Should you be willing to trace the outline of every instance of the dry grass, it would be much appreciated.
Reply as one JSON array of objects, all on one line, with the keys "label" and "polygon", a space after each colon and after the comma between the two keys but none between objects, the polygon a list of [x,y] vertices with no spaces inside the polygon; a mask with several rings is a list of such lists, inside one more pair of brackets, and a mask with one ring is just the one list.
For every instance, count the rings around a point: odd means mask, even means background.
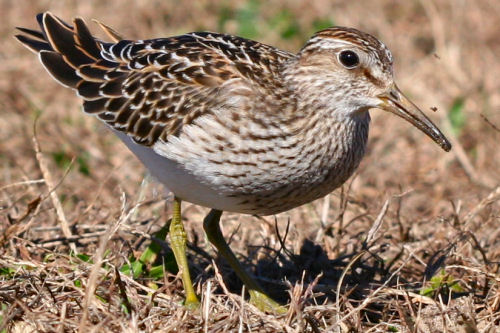
[{"label": "dry grass", "polygon": [[[499,4],[497,0],[460,1],[442,0],[352,2],[348,1],[191,1],[178,5],[179,1],[0,1],[0,210],[0,332],[139,331],[218,332],[222,331],[289,332],[500,332],[500,148],[500,65]],[[222,229],[238,256],[274,297],[289,304],[289,312],[281,317],[261,313],[241,299],[241,284],[225,263],[217,257],[200,230],[205,208],[184,204],[193,276],[204,306],[196,313],[181,307],[182,293],[180,278],[168,271],[156,280],[146,274],[134,279],[117,271],[144,251],[153,232],[159,230],[167,218],[161,187],[142,181],[146,172],[119,141],[98,122],[80,113],[78,98],[52,81],[33,56],[12,39],[14,25],[34,26],[34,14],[49,9],[65,19],[78,15],[87,19],[96,18],[132,38],[164,36],[202,29],[239,33],[295,51],[320,22],[359,27],[382,38],[394,52],[399,85],[424,110],[435,106],[439,111],[431,115],[452,139],[455,148],[447,155],[421,133],[396,117],[374,110],[368,153],[356,176],[327,198],[275,217],[260,218],[225,213]],[[167,243],[164,258],[172,258]],[[33,140],[35,127],[39,153]]]}]

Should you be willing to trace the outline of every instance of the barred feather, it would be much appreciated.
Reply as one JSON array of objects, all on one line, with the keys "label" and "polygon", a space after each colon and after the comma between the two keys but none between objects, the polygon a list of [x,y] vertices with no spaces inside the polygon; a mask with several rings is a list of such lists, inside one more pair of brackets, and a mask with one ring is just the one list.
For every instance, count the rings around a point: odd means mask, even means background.
[{"label": "barred feather", "polygon": [[23,33],[15,37],[33,52],[38,53],[42,63],[49,73],[61,84],[74,89],[83,100],[83,111],[95,115],[113,128],[128,134],[138,143],[151,146],[160,138],[166,142],[170,135],[179,135],[183,127],[202,115],[211,112],[226,101],[218,97],[218,92],[228,80],[246,79],[242,84],[250,87],[270,83],[279,69],[278,65],[293,56],[263,44],[237,37],[213,33],[192,33],[176,37],[133,41],[120,39],[119,34],[103,24],[98,23],[115,42],[108,44],[92,36],[83,19],[75,18],[72,26],[48,12],[36,16],[42,31],[18,28]]}]

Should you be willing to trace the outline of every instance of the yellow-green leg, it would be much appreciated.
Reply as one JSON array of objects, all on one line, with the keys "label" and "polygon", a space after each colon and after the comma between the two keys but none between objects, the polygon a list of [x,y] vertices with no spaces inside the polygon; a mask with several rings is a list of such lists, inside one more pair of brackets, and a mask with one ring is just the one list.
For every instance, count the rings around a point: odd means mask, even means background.
[{"label": "yellow-green leg", "polygon": [[181,217],[181,200],[177,196],[174,200],[173,213],[169,231],[171,245],[179,270],[181,271],[183,284],[186,295],[185,306],[191,309],[197,308],[199,306],[199,302],[194,290],[191,279],[186,254],[186,243],[187,237],[183,225]]},{"label": "yellow-green leg", "polygon": [[250,299],[250,303],[254,305],[262,311],[269,312],[283,313],[286,312],[286,308],[273,300],[268,296],[264,292],[257,282],[253,279],[250,276],[245,270],[229,247],[224,238],[220,229],[219,223],[222,211],[212,209],[204,220],[204,229],[210,242],[216,247],[219,253],[225,258],[249,291]]}]

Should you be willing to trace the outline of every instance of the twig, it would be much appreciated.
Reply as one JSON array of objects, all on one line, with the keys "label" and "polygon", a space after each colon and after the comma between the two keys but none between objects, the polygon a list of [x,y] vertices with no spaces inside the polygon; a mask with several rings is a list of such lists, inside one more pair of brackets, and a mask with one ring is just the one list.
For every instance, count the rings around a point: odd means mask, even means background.
[{"label": "twig", "polygon": [[204,312],[203,310],[204,319],[203,317],[204,323],[204,333],[208,333],[208,327],[210,310],[211,296],[211,285],[212,281],[208,279],[206,286],[206,291],[204,295]]},{"label": "twig", "polygon": [[[340,298],[341,288],[343,281],[349,270],[367,251],[363,250],[350,261],[343,271],[337,285],[336,296],[336,309],[337,307],[336,313],[337,323],[341,322],[342,320],[340,317],[341,310],[340,309]],[[338,332],[340,333],[340,325],[338,328]]]},{"label": "twig", "polygon": [[104,257],[107,244],[112,237],[117,231],[121,225],[125,223],[130,217],[134,210],[133,208],[126,213],[125,203],[126,204],[125,194],[122,194],[122,214],[115,224],[109,228],[108,232],[102,237],[98,248],[94,258],[94,264],[91,270],[88,280],[86,291],[84,296],[82,317],[81,317],[78,331],[82,333],[86,331],[88,327],[86,327],[89,309],[91,303],[94,299],[95,293],[97,286],[97,281]]},{"label": "twig", "polygon": [[276,254],[272,260],[272,262],[275,262],[282,250],[291,258],[293,258],[293,253],[289,250],[286,248],[285,243],[286,240],[289,232],[290,223],[290,219],[288,218],[287,224],[284,237],[282,238],[279,232],[277,220],[276,216],[275,218],[275,230],[278,240],[280,244],[280,248],[276,253]]},{"label": "twig", "polygon": [[498,200],[500,200],[500,186],[498,186],[485,198],[475,207],[467,214],[464,220],[464,227],[467,227],[474,217],[490,204]]},{"label": "twig", "polygon": [[[457,160],[464,171],[471,181],[487,188],[492,187],[483,178],[479,176],[471,162],[465,150],[459,140],[451,130],[447,130],[448,138],[454,148],[452,150]],[[446,117],[444,121],[446,129],[451,129],[451,123]]]},{"label": "twig", "polygon": [[243,333],[243,327],[245,311],[245,303],[244,299],[245,291],[245,286],[243,285],[241,293],[240,311],[239,316],[239,324],[238,333]]},{"label": "twig", "polygon": [[485,115],[481,113],[480,115],[483,120],[495,130],[495,131],[500,132],[500,128],[498,127],[489,120]]},{"label": "twig", "polygon": [[[56,186],[53,180],[46,161],[41,151],[39,143],[37,139],[36,128],[36,123],[38,118],[36,118],[34,122],[33,129],[33,142],[35,151],[35,155],[37,160],[44,179],[47,186],[52,203],[55,209],[64,235],[68,238],[72,237],[72,234],[61,203],[56,192]],[[71,167],[74,161],[74,156],[73,158],[62,179],[64,179]],[[69,244],[71,250],[75,253],[77,253],[77,249],[74,243]]]},{"label": "twig", "polygon": [[330,198],[331,194],[327,194],[323,199],[323,202],[321,216],[321,221],[320,221],[323,226],[327,223],[328,215],[330,208],[330,202],[331,202]]},{"label": "twig", "polygon": [[432,298],[425,296],[420,295],[416,293],[410,291],[391,288],[387,287],[382,290],[383,292],[391,295],[402,296],[406,298],[409,297],[413,301],[418,302],[423,304],[432,305],[436,303]]},{"label": "twig", "polygon": [[59,329],[58,327],[58,332],[63,333],[64,333],[64,323],[66,318],[67,304],[65,301],[62,305],[62,306],[59,318],[60,322]]},{"label": "twig", "polygon": [[388,209],[390,201],[390,198],[385,201],[385,202],[382,208],[369,231],[366,239],[364,243],[367,249],[371,246],[371,243],[373,239],[374,239],[376,234],[379,230],[381,226]]},{"label": "twig", "polygon": [[110,179],[114,172],[115,172],[124,164],[122,163],[123,164],[114,167],[106,176],[103,180],[101,180],[100,184],[97,190],[94,197],[87,207],[82,213],[81,216],[83,216],[87,214],[93,207],[97,201],[109,179]]},{"label": "twig", "polygon": [[121,299],[126,308],[129,315],[132,315],[133,311],[135,311],[135,310],[131,304],[127,295],[125,284],[123,282],[121,278],[121,274],[118,268],[116,266],[114,267],[115,271],[115,282],[117,283]]},{"label": "twig", "polygon": [[18,186],[29,185],[34,184],[45,183],[45,180],[43,179],[39,179],[35,180],[31,180],[18,182],[10,184],[0,187],[0,191],[2,191],[9,188]]},{"label": "twig", "polygon": [[[376,295],[380,292],[386,288],[389,283],[402,269],[410,259],[407,259],[397,270],[393,272],[389,278],[378,288],[357,307],[336,321],[333,326],[341,325],[339,324],[344,321],[353,315],[359,312],[368,306],[369,303],[374,300]],[[354,258],[344,272],[356,261],[366,252],[364,250]],[[413,254],[410,254],[408,258],[411,258]]]}]

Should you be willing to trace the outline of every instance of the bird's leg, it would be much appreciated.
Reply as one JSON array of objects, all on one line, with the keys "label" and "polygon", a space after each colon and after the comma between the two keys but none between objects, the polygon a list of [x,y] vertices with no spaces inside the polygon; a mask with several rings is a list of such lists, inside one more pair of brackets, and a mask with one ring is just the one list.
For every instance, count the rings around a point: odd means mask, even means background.
[{"label": "bird's leg", "polygon": [[189,271],[188,263],[186,255],[186,236],[181,217],[181,200],[176,197],[174,198],[173,213],[169,233],[171,245],[179,270],[181,271],[183,284],[186,295],[185,306],[193,309],[199,306],[199,302],[194,290]]},{"label": "bird's leg", "polygon": [[217,248],[219,254],[223,256],[242,281],[248,290],[250,295],[250,303],[254,305],[262,311],[269,312],[283,313],[286,312],[286,308],[275,301],[265,294],[263,290],[257,282],[245,271],[243,267],[229,247],[224,238],[220,229],[219,223],[222,211],[214,209],[212,209],[204,220],[204,229],[210,242]]}]

